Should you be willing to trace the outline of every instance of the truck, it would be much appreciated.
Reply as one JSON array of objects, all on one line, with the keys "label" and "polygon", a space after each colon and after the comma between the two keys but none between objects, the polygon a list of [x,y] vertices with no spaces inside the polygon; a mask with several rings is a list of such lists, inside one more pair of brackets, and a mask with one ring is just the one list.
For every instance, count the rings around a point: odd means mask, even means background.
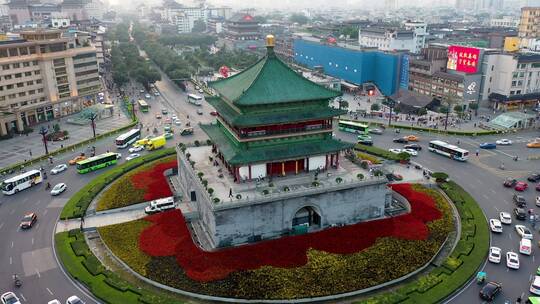
[{"label": "truck", "polygon": [[143,147],[147,144],[148,144],[150,140],[148,139],[150,138],[145,137],[145,138],[138,140],[133,144],[134,148],[136,146],[143,146]]},{"label": "truck", "polygon": [[145,145],[145,149],[149,151],[158,149],[164,147],[166,143],[166,139],[164,135],[156,137],[149,139],[149,140]]}]

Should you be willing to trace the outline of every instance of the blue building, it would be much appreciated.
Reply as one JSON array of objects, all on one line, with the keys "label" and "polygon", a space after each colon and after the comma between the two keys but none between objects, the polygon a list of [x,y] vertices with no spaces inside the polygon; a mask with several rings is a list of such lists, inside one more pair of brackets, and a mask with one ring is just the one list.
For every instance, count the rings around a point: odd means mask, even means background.
[{"label": "blue building", "polygon": [[318,66],[322,66],[326,74],[339,78],[352,83],[359,84],[367,82],[371,82],[375,83],[384,95],[389,96],[397,92],[399,85],[401,71],[406,70],[401,68],[402,60],[405,64],[407,61],[402,59],[403,54],[399,53],[391,53],[374,50],[355,50],[336,46],[326,45],[301,39],[295,39],[293,44],[294,58],[296,62],[311,68]]}]

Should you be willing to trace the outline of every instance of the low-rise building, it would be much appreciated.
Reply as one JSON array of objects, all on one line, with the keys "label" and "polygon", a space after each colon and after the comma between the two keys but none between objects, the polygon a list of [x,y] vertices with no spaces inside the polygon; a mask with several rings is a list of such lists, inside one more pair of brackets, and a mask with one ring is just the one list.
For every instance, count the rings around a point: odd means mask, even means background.
[{"label": "low-rise building", "polygon": [[0,41],[0,135],[5,135],[9,132],[23,131],[24,127],[74,113],[95,102],[97,93],[101,90],[101,82],[98,71],[98,66],[95,47],[78,45],[76,41],[63,37],[61,30],[34,30],[20,33],[20,38],[16,40]]},{"label": "low-rise building", "polygon": [[494,18],[490,19],[489,25],[492,27],[518,28],[520,22],[519,18],[512,16],[504,16],[500,18]]},{"label": "low-rise building", "polygon": [[225,32],[226,37],[231,40],[244,40],[261,40],[261,32],[260,25],[251,14],[237,14],[227,20]]},{"label": "low-rise building", "polygon": [[374,27],[366,27],[359,30],[359,44],[364,47],[375,47],[381,50],[406,50],[412,53],[419,53],[424,46],[427,33],[426,28],[428,24],[421,22],[405,22],[403,28],[389,28],[373,26]]}]

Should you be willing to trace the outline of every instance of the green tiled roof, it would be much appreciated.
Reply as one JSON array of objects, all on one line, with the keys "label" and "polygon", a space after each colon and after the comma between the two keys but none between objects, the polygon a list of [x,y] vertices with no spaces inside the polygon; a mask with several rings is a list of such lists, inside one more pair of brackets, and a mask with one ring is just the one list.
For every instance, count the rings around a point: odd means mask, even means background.
[{"label": "green tiled roof", "polygon": [[319,155],[351,148],[354,144],[347,143],[332,139],[328,139],[295,143],[285,143],[280,145],[268,146],[257,148],[253,148],[246,150],[241,150],[233,145],[224,134],[222,130],[216,125],[201,125],[201,127],[218,147],[227,162],[232,165],[237,165],[298,158],[305,156]]},{"label": "green tiled roof", "polygon": [[293,111],[286,109],[287,110],[255,114],[241,114],[232,109],[224,102],[216,98],[206,98],[207,102],[211,104],[220,114],[226,121],[235,126],[242,127],[288,123],[293,122],[313,120],[323,119],[346,114],[347,110],[341,110],[327,107],[296,109]]},{"label": "green tiled roof", "polygon": [[298,74],[275,56],[271,48],[267,55],[250,67],[243,71],[235,75],[225,79],[209,83],[209,86],[219,93],[219,96],[234,104],[241,106],[247,106],[265,104],[273,104],[312,100],[330,99],[341,95],[343,93],[328,89],[309,80]]}]

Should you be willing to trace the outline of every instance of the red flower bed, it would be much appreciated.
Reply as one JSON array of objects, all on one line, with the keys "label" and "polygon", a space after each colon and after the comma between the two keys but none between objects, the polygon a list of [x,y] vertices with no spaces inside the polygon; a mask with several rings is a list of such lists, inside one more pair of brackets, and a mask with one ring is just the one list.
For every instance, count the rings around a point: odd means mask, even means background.
[{"label": "red flower bed", "polygon": [[232,272],[258,268],[265,265],[277,267],[298,267],[307,263],[306,251],[310,248],[336,254],[350,254],[372,246],[378,237],[392,237],[411,240],[424,240],[430,235],[425,223],[441,218],[442,214],[436,207],[434,200],[427,194],[414,191],[410,184],[395,184],[391,186],[394,190],[408,199],[411,204],[411,213],[393,218],[364,222],[349,226],[332,228],[317,232],[303,235],[293,236],[210,252],[203,251],[193,243],[183,216],[179,210],[171,211],[150,216],[145,219],[154,223],[140,234],[139,246],[142,251],[152,256],[175,256],[179,265],[183,268],[191,279],[204,282],[222,279]]},{"label": "red flower bed", "polygon": [[173,195],[171,190],[164,175],[163,176],[165,170],[177,167],[177,159],[172,161],[166,162],[158,164],[150,169],[142,171],[137,173],[132,176],[131,181],[134,187],[138,189],[144,189],[145,193],[143,197],[145,201],[148,201],[171,196]]}]

